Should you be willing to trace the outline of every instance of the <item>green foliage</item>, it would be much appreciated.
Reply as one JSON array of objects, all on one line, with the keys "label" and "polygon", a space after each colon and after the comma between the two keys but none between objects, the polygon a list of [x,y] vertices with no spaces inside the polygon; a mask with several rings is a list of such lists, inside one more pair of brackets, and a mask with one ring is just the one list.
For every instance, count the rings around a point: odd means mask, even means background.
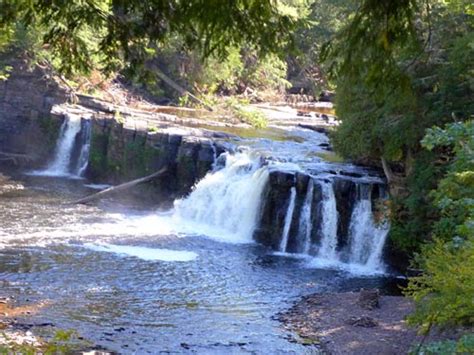
[{"label": "green foliage", "polygon": [[[102,55],[105,69],[109,71],[117,70],[123,61],[133,69],[139,69],[155,50],[169,38],[177,34],[183,35],[183,44],[189,48],[198,48],[205,58],[214,53],[223,59],[227,55],[229,47],[243,42],[253,44],[263,53],[271,52],[283,48],[290,39],[288,34],[297,21],[289,14],[281,13],[273,1],[269,0],[235,1],[217,1],[211,3],[200,0],[182,0],[145,2],[137,0],[128,1],[114,0],[110,1],[100,0],[67,2],[56,0],[4,0],[0,17],[0,29],[9,29],[17,23],[30,27],[40,27],[44,31],[43,42],[48,45],[55,58],[60,61],[59,67],[64,73],[87,72],[92,68],[91,58],[95,55]],[[99,39],[91,42],[89,36],[92,32]]]},{"label": "green foliage", "polygon": [[[469,120],[474,110],[472,98],[474,94],[474,61],[473,12],[467,3],[462,1],[437,1],[424,2],[411,0],[392,2],[365,0],[352,19],[325,50],[334,78],[338,85],[336,101],[336,110],[341,123],[333,137],[335,149],[345,157],[353,159],[367,159],[376,162],[383,158],[395,169],[402,180],[393,185],[402,185],[404,193],[394,197],[390,239],[396,248],[412,253],[418,251],[423,242],[431,239],[434,231],[441,238],[440,228],[449,231],[457,221],[445,219],[437,223],[443,212],[434,205],[437,196],[428,193],[435,188],[444,172],[445,155],[440,148],[427,153],[423,148],[421,142],[427,128],[435,125],[440,126],[448,122]],[[459,210],[467,206],[458,205]]]},{"label": "green foliage", "polygon": [[263,128],[267,127],[268,123],[268,122],[264,114],[258,111],[250,109],[243,107],[239,107],[241,108],[236,108],[234,112],[235,112],[236,117],[242,121],[251,125],[256,128]]},{"label": "green foliage", "polygon": [[418,261],[423,270],[423,275],[411,278],[406,293],[414,299],[416,306],[416,311],[409,318],[410,323],[420,325],[425,332],[429,331],[432,325],[447,327],[461,325],[474,325],[474,305],[472,295],[474,295],[474,121],[469,121],[463,124],[459,123],[450,124],[444,130],[436,127],[429,130],[422,142],[427,149],[450,149],[450,161],[448,173],[439,181],[437,189],[432,192],[435,203],[440,212],[440,218],[436,223],[434,230],[435,236],[435,242],[424,247]]},{"label": "green foliage", "polygon": [[418,252],[423,244],[429,237],[433,228],[433,224],[439,217],[439,212],[433,204],[433,199],[428,192],[436,188],[437,182],[441,177],[445,168],[436,164],[436,156],[433,152],[425,151],[418,153],[413,163],[412,171],[406,180],[406,184],[409,191],[409,195],[400,197],[396,196],[392,197],[393,213],[394,217],[390,231],[390,239],[395,249],[411,254]]},{"label": "green foliage", "polygon": [[310,2],[301,8],[301,3],[298,9],[306,21],[300,22],[298,27],[295,32],[295,45],[297,49],[296,53],[287,56],[288,70],[288,80],[297,88],[302,88],[310,91],[314,95],[319,95],[322,89],[335,89],[335,83],[328,78],[328,63],[320,60],[320,55],[325,43],[333,39],[340,30],[346,25],[348,20],[355,12],[357,8],[356,2],[347,0],[315,0]]},{"label": "green foliage", "polygon": [[437,127],[430,129],[422,142],[423,146],[431,150],[437,147],[450,149],[450,153],[455,157],[451,163],[447,174],[439,183],[437,189],[432,192],[432,196],[441,214],[441,219],[435,224],[434,229],[435,234],[444,240],[452,240],[454,236],[464,238],[474,235],[474,121],[469,121],[463,124],[459,123],[450,124],[444,130]]},{"label": "green foliage", "polygon": [[244,100],[239,100],[231,98],[225,101],[225,105],[231,112],[236,118],[243,122],[247,123],[251,125],[255,128],[264,128],[268,126],[268,121],[266,117],[262,112],[252,108],[248,106],[248,102]]},{"label": "green foliage", "polygon": [[474,353],[474,335],[468,334],[463,336],[457,341],[449,340],[430,343],[422,346],[420,349],[417,344],[410,352],[410,354],[417,355],[440,355],[463,354],[470,354]]},{"label": "green foliage", "polygon": [[444,328],[462,325],[472,326],[474,322],[474,305],[472,299],[474,292],[474,237],[467,240],[457,239],[447,243],[438,240],[433,244],[425,247],[421,259],[421,265],[423,269],[423,275],[411,278],[405,293],[414,299],[416,306],[415,312],[409,316],[409,323],[421,326],[421,331],[428,332],[434,324]]},{"label": "green foliage", "polygon": [[[385,2],[365,0],[348,26],[338,35],[338,39],[332,42],[326,55],[330,55],[333,73],[338,82],[337,113],[342,123],[335,140],[336,148],[348,157],[385,158],[390,161],[401,161],[409,151],[416,152],[420,150],[419,142],[423,137],[426,128],[448,122],[453,115],[458,119],[467,119],[474,108],[471,98],[473,94],[474,50],[474,38],[469,20],[471,15],[454,12],[442,2],[435,1],[427,8],[423,7],[416,1]],[[417,18],[419,26],[414,26]]]}]

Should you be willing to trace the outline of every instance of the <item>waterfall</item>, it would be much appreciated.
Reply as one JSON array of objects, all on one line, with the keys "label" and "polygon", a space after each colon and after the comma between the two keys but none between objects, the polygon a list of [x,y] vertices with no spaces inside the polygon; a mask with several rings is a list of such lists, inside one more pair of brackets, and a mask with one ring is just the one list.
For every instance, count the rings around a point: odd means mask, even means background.
[{"label": "waterfall", "polygon": [[284,226],[281,239],[280,246],[280,250],[281,252],[285,252],[287,248],[289,233],[293,216],[294,209],[295,205],[296,193],[296,188],[292,186],[290,193],[289,201],[287,210],[284,223]]},{"label": "waterfall", "polygon": [[321,206],[322,218],[320,232],[321,230],[321,238],[320,247],[318,252],[318,256],[325,259],[332,260],[336,259],[337,236],[338,220],[338,214],[336,206],[336,199],[334,194],[334,190],[332,182],[321,182],[322,196]]},{"label": "waterfall", "polygon": [[[46,169],[32,172],[29,174],[43,176],[68,177],[82,177],[87,169],[89,157],[91,136],[91,124],[90,120],[81,120],[81,116],[67,113],[65,117],[60,129],[58,140],[56,145],[53,159]],[[78,135],[80,135],[80,151],[76,143]],[[74,153],[79,151],[78,155]]]},{"label": "waterfall", "polygon": [[[321,199],[318,205],[321,216],[319,226],[310,226],[311,211],[307,211],[316,208],[310,205],[309,195],[309,186],[301,212],[298,234],[298,245],[304,244],[304,248],[298,248],[299,251],[309,254],[311,248],[307,246],[311,234],[308,229],[317,228],[321,238],[318,252],[308,265],[319,268],[339,268],[356,273],[369,274],[383,272],[382,252],[389,230],[389,223],[385,220],[377,223],[374,218],[371,195],[375,185],[368,183],[356,183],[356,199],[353,205],[348,228],[348,244],[339,254],[336,249],[338,245],[338,231],[339,217],[333,182],[322,181],[317,183],[321,186]],[[382,191],[379,198],[383,200],[387,198],[386,194]]]},{"label": "waterfall", "polygon": [[309,253],[311,245],[311,233],[312,227],[311,214],[312,202],[313,198],[314,184],[313,179],[310,178],[308,185],[306,194],[303,206],[301,211],[299,223],[298,234],[298,241],[301,241],[298,245],[298,250],[300,253],[307,254]]},{"label": "waterfall", "polygon": [[55,155],[53,160],[46,169],[37,173],[38,175],[53,176],[67,176],[71,175],[70,170],[71,159],[74,147],[76,137],[81,129],[81,117],[73,114],[66,114],[64,121],[60,129],[58,141],[55,150]]},{"label": "waterfall", "polygon": [[260,159],[251,156],[247,153],[238,153],[232,156],[226,153],[225,165],[222,169],[210,172],[196,185],[191,193],[185,198],[175,202],[174,218],[182,221],[182,225],[192,231],[222,240],[233,242],[251,242],[258,220],[263,192],[268,179],[268,171],[266,167],[262,167]]},{"label": "waterfall", "polygon": [[85,173],[89,162],[89,158],[91,139],[91,131],[92,125],[90,120],[84,120],[82,124],[81,137],[81,149],[80,153],[75,170],[75,175],[82,177]]},{"label": "waterfall", "polygon": [[358,199],[352,213],[351,222],[349,229],[350,234],[349,239],[350,245],[349,262],[353,264],[363,265],[370,269],[379,270],[382,268],[381,257],[384,244],[389,230],[389,226],[388,222],[384,221],[377,225],[373,217],[371,197],[371,193],[372,185],[360,184],[358,187]]}]

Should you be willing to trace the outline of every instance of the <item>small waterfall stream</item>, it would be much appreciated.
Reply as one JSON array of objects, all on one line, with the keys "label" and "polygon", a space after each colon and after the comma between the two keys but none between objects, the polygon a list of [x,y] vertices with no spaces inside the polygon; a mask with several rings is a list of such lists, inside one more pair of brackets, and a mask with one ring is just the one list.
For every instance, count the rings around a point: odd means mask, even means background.
[{"label": "small waterfall stream", "polygon": [[321,231],[322,238],[318,254],[319,257],[329,260],[335,260],[336,258],[337,237],[338,219],[338,215],[333,185],[331,182],[321,182],[322,195],[321,208],[322,212]]},{"label": "small waterfall stream", "polygon": [[[372,191],[376,185],[370,183],[354,182],[357,192],[354,200],[348,201],[351,209],[347,234],[347,243],[339,240],[345,236],[340,235],[339,227],[340,221],[334,183],[330,181],[310,178],[304,199],[299,211],[295,211],[295,202],[297,198],[297,192],[295,187],[291,187],[284,225],[282,229],[279,247],[279,252],[286,252],[288,244],[290,238],[297,238],[292,244],[297,246],[295,252],[312,256],[312,264],[318,267],[334,267],[346,269],[359,273],[383,272],[382,252],[389,229],[389,223],[383,220],[379,223],[375,222],[372,204]],[[299,213],[299,219],[297,232],[295,236],[290,236],[292,218],[295,213]],[[313,201],[315,194],[315,183],[320,190],[320,199],[316,205]],[[319,213],[318,224],[314,225],[313,213]],[[383,200],[388,197],[382,194],[379,199]]]},{"label": "small waterfall stream", "polygon": [[280,247],[280,252],[286,252],[291,224],[293,217],[294,210],[295,206],[296,192],[296,188],[292,187],[290,191],[290,193],[287,212],[286,213],[284,224],[281,240]]},{"label": "small waterfall stream", "polygon": [[60,130],[59,136],[55,151],[55,156],[53,160],[46,169],[41,172],[40,175],[51,176],[67,176],[71,174],[70,169],[71,161],[76,137],[81,129],[81,117],[73,114],[66,114]]},{"label": "small waterfall stream", "polygon": [[382,251],[389,229],[388,222],[382,222],[379,226],[375,223],[372,210],[371,191],[370,185],[360,184],[358,187],[358,198],[352,213],[350,229],[350,246],[349,263],[365,265],[370,268],[378,269],[382,266],[380,262]]},{"label": "small waterfall stream", "polygon": [[303,254],[308,254],[310,250],[311,244],[311,240],[312,222],[311,217],[314,188],[314,184],[313,179],[310,179],[308,183],[307,191],[301,213],[299,222],[298,235],[298,240],[300,241],[298,251]]},{"label": "small waterfall stream", "polygon": [[90,120],[84,120],[82,124],[81,137],[81,149],[80,153],[75,170],[75,175],[80,176],[78,177],[83,177],[86,171],[89,161],[89,157],[91,141],[91,130],[92,126]]},{"label": "small waterfall stream", "polygon": [[[57,143],[55,149],[54,158],[45,170],[31,172],[32,175],[62,177],[82,177],[87,169],[89,157],[91,134],[91,124],[90,120],[82,120],[81,116],[69,113],[67,113],[61,126]],[[76,140],[80,134],[80,147],[76,147]],[[80,149],[79,155],[75,158],[75,149]]]}]

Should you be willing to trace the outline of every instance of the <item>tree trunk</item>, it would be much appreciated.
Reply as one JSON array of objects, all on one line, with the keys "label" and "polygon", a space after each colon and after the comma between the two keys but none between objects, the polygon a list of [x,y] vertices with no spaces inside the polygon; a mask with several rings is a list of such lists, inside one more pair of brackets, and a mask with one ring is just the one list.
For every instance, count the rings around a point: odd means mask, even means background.
[{"label": "tree trunk", "polygon": [[139,184],[147,182],[163,174],[167,171],[167,167],[165,167],[156,172],[147,176],[115,186],[106,189],[72,202],[69,204],[84,204],[94,200],[96,200],[115,192],[119,192],[130,188]]},{"label": "tree trunk", "polygon": [[382,157],[381,160],[384,173],[387,179],[387,183],[389,184],[393,182],[396,179],[390,167],[385,158]]}]

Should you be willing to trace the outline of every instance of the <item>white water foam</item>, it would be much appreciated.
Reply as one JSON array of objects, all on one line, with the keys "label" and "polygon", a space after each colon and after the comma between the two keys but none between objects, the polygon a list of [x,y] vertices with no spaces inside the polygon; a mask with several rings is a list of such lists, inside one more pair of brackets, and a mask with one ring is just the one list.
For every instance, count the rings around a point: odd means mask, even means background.
[{"label": "white water foam", "polygon": [[311,235],[312,227],[311,214],[313,198],[314,184],[313,179],[310,178],[308,185],[304,203],[301,211],[298,232],[298,240],[301,241],[299,248],[299,252],[304,254],[308,254],[310,250],[311,244]]},{"label": "white water foam", "polygon": [[289,200],[286,216],[280,244],[280,252],[286,252],[289,237],[289,233],[293,216],[295,204],[296,194],[296,188],[292,187],[290,191],[290,195]]},{"label": "white water foam", "polygon": [[322,224],[323,238],[321,249],[317,256],[310,261],[307,266],[315,268],[326,268],[343,270],[352,274],[363,275],[372,275],[383,274],[385,270],[382,260],[382,253],[386,238],[389,231],[389,224],[386,220],[378,224],[374,221],[371,198],[371,191],[374,186],[363,184],[358,185],[358,196],[351,215],[351,220],[349,228],[349,239],[348,260],[341,260],[336,252],[337,238],[337,212],[335,203],[334,191],[332,189],[323,189],[323,204],[326,203],[326,209],[323,205],[323,220]]},{"label": "white water foam", "polygon": [[60,130],[59,136],[55,150],[55,156],[53,160],[46,169],[39,171],[35,171],[30,174],[34,175],[43,176],[64,177],[71,176],[70,167],[70,163],[76,137],[81,129],[81,117],[73,114],[66,114]]},{"label": "white water foam", "polygon": [[84,176],[89,163],[90,148],[91,142],[91,133],[92,125],[90,119],[83,122],[81,142],[81,149],[80,153],[74,173],[79,177],[83,177]]},{"label": "white water foam", "polygon": [[321,182],[322,196],[321,207],[322,213],[321,232],[322,238],[320,247],[318,251],[318,257],[332,261],[337,260],[336,250],[337,244],[338,213],[336,206],[336,201],[332,182]]},{"label": "white water foam", "polygon": [[379,224],[375,223],[372,208],[372,204],[369,191],[369,194],[363,194],[356,204],[351,217],[351,223],[349,228],[350,232],[350,254],[349,263],[354,264],[362,265],[375,270],[383,270],[383,265],[381,258],[384,244],[389,231],[389,225],[387,221],[384,221]]},{"label": "white water foam", "polygon": [[238,153],[234,155],[227,154],[225,167],[220,170],[208,173],[194,188],[190,195],[183,199],[175,201],[175,212],[173,217],[176,225],[180,225],[180,230],[196,235],[201,234],[222,241],[234,243],[253,243],[253,233],[257,225],[263,191],[268,179],[268,172],[266,167],[262,167],[259,157],[254,157],[246,153]]},{"label": "white water foam", "polygon": [[180,262],[186,262],[194,260],[198,257],[198,254],[189,251],[173,250],[169,249],[153,248],[125,245],[116,245],[104,243],[88,243],[81,245],[85,248],[100,252],[107,252],[117,254],[121,256],[130,256],[139,258],[148,261],[157,261]]}]

